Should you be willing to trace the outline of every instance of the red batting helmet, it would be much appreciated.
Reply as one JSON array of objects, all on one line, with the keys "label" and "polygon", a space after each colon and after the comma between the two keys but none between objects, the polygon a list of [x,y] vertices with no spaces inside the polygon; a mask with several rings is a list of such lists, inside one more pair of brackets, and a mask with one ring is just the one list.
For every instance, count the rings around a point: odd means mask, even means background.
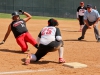
[{"label": "red batting helmet", "polygon": [[80,4],[84,4],[84,2],[80,2]]}]

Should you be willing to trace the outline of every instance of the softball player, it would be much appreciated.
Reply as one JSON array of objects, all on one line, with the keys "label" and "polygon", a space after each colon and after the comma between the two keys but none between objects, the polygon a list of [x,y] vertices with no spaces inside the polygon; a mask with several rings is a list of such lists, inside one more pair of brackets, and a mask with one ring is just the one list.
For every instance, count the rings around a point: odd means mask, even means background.
[{"label": "softball player", "polygon": [[36,41],[30,34],[28,31],[27,27],[26,26],[26,22],[31,19],[31,15],[26,12],[25,12],[21,10],[18,11],[20,12],[26,16],[26,18],[22,19],[21,20],[18,12],[16,12],[16,11],[12,13],[12,20],[13,20],[11,24],[10,22],[10,24],[7,31],[3,40],[0,44],[4,44],[4,43],[8,37],[11,31],[12,31],[16,40],[16,41],[21,48],[22,50],[22,52],[26,52],[28,48],[27,42],[31,43],[31,44],[37,48],[38,48],[38,45]]},{"label": "softball player", "polygon": [[97,7],[95,6],[92,8],[95,10],[97,10]]},{"label": "softball player", "polygon": [[84,2],[80,2],[80,5],[77,9],[77,18],[79,21],[80,26],[80,30],[79,31],[81,32],[84,25],[84,18],[83,20],[84,16],[84,12],[86,11],[86,7],[84,6]]},{"label": "softball player", "polygon": [[98,24],[100,17],[99,12],[96,10],[92,9],[92,6],[93,5],[89,4],[87,6],[87,11],[86,11],[84,16],[84,20],[86,24],[83,28],[82,32],[82,36],[77,39],[80,40],[84,39],[85,34],[87,29],[91,29],[91,26],[93,26],[94,30],[95,37],[98,42],[100,42],[100,36],[98,28]]},{"label": "softball player", "polygon": [[38,41],[39,47],[36,53],[34,54],[28,54],[26,60],[25,59],[25,64],[29,64],[31,60],[36,61],[38,61],[49,52],[52,52],[58,50],[59,54],[59,61],[60,63],[64,63],[65,61],[63,58],[63,43],[61,35],[59,28],[58,28],[54,26],[58,26],[58,24],[57,20],[53,19],[49,19],[48,22],[48,26],[44,27],[40,32],[38,36]]}]

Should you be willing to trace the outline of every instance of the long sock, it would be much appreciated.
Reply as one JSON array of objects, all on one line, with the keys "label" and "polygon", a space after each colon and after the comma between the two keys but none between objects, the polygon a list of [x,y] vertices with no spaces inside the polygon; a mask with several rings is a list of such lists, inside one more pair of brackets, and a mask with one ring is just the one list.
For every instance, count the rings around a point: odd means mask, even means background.
[{"label": "long sock", "polygon": [[59,54],[59,58],[63,58],[63,56],[64,48],[62,47],[60,47],[59,51],[58,49]]},{"label": "long sock", "polygon": [[84,26],[85,25],[82,25],[82,30]]},{"label": "long sock", "polygon": [[82,30],[84,26],[85,25],[80,25],[80,29]]}]

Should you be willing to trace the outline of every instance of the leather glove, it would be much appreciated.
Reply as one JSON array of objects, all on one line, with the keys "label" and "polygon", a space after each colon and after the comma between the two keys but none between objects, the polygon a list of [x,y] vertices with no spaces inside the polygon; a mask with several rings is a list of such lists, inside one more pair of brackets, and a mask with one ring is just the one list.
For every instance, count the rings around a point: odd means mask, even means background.
[{"label": "leather glove", "polygon": [[18,11],[23,14],[24,14],[24,11],[20,9]]}]

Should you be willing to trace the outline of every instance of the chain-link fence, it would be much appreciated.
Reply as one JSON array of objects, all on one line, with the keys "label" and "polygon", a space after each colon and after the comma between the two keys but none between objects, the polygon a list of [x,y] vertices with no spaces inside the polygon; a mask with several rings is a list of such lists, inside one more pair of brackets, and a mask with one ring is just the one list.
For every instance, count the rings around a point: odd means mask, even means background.
[{"label": "chain-link fence", "polygon": [[[79,5],[81,1],[81,0],[0,0],[0,13],[12,13],[12,12],[17,10],[19,9],[23,9],[23,10],[28,12],[32,15],[39,16],[45,16],[56,17],[71,18],[76,18],[76,10]],[[94,5],[92,6],[97,6],[98,11],[100,11],[100,3],[99,5],[100,0],[82,0],[85,4],[85,5],[90,4]]]}]

